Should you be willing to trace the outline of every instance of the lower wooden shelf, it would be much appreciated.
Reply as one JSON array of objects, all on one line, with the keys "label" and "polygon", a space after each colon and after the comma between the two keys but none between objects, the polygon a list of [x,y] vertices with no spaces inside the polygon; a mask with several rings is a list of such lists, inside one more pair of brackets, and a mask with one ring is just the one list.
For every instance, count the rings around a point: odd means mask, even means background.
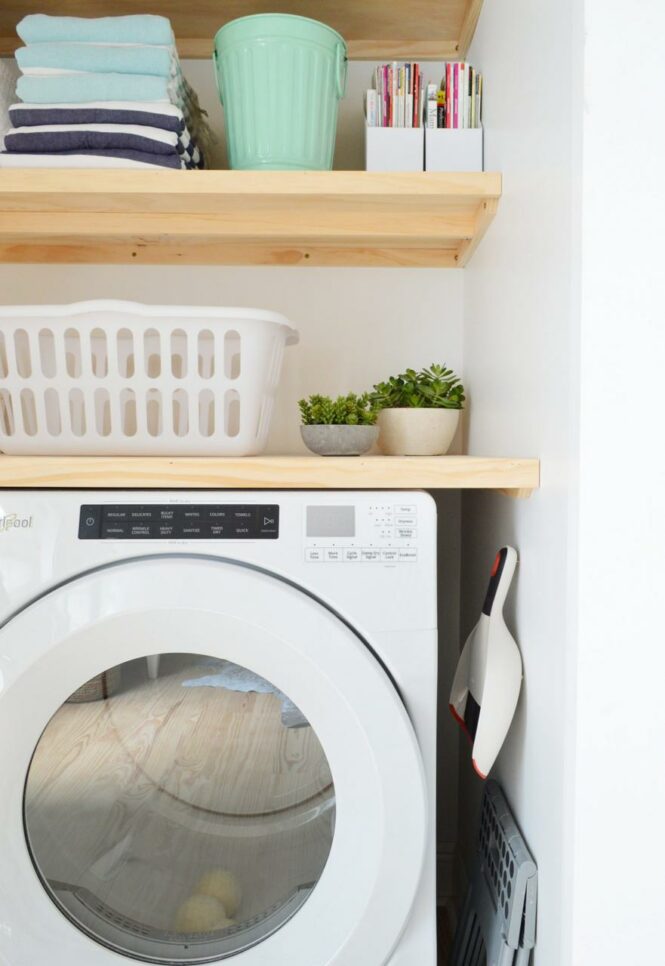
[{"label": "lower wooden shelf", "polygon": [[375,456],[355,457],[265,456],[239,458],[145,457],[42,457],[0,456],[0,488],[144,489],[497,489],[514,496],[527,496],[539,486],[539,460],[531,458],[493,458],[473,456],[397,457]]}]

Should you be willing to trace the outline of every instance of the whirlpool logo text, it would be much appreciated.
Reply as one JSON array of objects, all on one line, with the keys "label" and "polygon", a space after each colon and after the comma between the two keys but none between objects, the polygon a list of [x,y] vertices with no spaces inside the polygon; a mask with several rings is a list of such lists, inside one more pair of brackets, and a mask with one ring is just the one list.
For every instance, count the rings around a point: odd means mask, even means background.
[{"label": "whirlpool logo text", "polygon": [[0,518],[0,534],[17,529],[28,529],[33,527],[33,517],[20,517],[16,514],[8,514]]}]

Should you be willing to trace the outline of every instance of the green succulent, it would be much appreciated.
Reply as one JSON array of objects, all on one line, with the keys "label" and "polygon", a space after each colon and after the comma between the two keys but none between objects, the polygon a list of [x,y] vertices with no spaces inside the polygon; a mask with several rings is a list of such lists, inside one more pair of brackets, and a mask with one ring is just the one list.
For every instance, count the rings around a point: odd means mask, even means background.
[{"label": "green succulent", "polygon": [[373,405],[376,409],[395,408],[429,408],[462,409],[465,399],[464,388],[459,379],[452,370],[443,365],[432,364],[429,368],[424,368],[419,371],[408,369],[402,374],[391,377],[386,381],[375,385],[370,397]]},{"label": "green succulent", "polygon": [[345,396],[340,396],[335,399],[317,394],[311,396],[307,399],[301,399],[298,404],[300,411],[302,423],[306,425],[373,425],[376,421],[377,413],[368,393],[360,395],[350,393]]}]

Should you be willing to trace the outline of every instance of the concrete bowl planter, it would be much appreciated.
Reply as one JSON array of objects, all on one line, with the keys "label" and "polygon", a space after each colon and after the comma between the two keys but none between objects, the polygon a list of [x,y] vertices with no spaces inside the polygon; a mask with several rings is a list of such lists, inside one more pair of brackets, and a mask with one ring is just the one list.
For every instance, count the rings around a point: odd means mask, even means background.
[{"label": "concrete bowl planter", "polygon": [[313,452],[322,456],[354,456],[361,455],[369,450],[376,441],[379,433],[378,426],[368,425],[313,424],[300,426],[301,436],[306,446]]},{"label": "concrete bowl planter", "polygon": [[379,447],[385,455],[405,455],[424,456],[445,454],[450,447],[458,427],[460,416],[460,409],[430,408],[385,408],[379,412],[377,423],[379,430]]}]

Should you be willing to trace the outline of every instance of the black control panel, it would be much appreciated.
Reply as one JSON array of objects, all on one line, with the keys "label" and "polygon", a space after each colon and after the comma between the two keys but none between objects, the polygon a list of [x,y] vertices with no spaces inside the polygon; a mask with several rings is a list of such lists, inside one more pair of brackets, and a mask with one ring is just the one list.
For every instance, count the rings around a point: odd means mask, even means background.
[{"label": "black control panel", "polygon": [[80,512],[79,539],[133,539],[172,540],[209,539],[277,539],[279,535],[279,505],[216,504],[200,505],[183,505],[119,504],[115,505],[83,505]]}]

